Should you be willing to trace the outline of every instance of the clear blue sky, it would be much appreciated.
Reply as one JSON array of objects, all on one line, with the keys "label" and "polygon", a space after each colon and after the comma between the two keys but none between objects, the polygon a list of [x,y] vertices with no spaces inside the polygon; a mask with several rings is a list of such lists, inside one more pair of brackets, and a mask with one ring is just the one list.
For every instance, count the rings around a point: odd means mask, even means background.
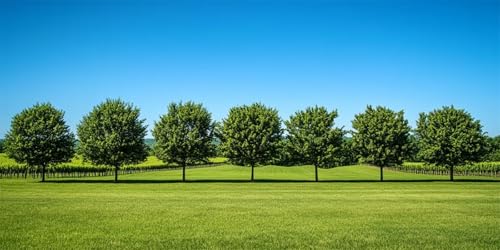
[{"label": "clear blue sky", "polygon": [[338,125],[350,129],[354,114],[362,112],[367,104],[383,105],[396,110],[403,109],[413,128],[419,112],[427,112],[447,104],[465,109],[482,122],[484,130],[490,135],[500,135],[500,1],[396,1],[340,1],[264,1],[185,1],[175,3],[171,1],[63,1],[0,1],[0,138],[7,132],[13,115],[38,102],[50,102],[66,112],[66,118],[73,131],[83,115],[90,111],[93,106],[108,98],[121,98],[138,106],[150,129],[171,101],[190,100],[203,103],[218,121],[224,118],[230,107],[259,101],[278,109],[282,118],[286,119],[295,111],[313,105],[322,105],[339,111]]}]

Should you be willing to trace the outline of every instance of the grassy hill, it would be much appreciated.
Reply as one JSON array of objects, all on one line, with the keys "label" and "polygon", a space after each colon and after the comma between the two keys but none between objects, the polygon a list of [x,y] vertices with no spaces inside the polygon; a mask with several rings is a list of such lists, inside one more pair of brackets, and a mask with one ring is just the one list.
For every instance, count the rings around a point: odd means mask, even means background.
[{"label": "grassy hill", "polygon": [[121,176],[122,183],[112,184],[113,177],[66,179],[49,179],[50,183],[41,183],[32,179],[0,179],[0,249],[37,248],[63,249],[70,248],[124,248],[128,249],[151,248],[318,248],[322,249],[341,248],[451,248],[469,249],[476,248],[492,249],[500,247],[500,184],[499,179],[485,178],[481,181],[442,182],[447,176],[430,176],[386,171],[387,180],[399,181],[378,183],[378,169],[365,166],[344,167],[332,169],[320,169],[320,178],[331,182],[308,182],[314,178],[313,167],[280,167],[270,166],[256,168],[257,183],[248,183],[249,167],[221,166],[208,168],[190,169],[187,173],[188,183],[179,182],[181,171],[165,171],[126,175]]}]

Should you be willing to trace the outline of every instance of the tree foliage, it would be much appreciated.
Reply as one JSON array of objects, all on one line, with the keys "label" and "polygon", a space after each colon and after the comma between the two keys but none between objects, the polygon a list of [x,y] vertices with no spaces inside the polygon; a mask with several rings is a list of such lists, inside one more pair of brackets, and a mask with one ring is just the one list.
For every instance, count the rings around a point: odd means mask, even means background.
[{"label": "tree foliage", "polygon": [[334,127],[334,120],[338,115],[336,111],[328,112],[327,108],[315,106],[316,107],[310,107],[303,111],[299,111],[292,115],[289,120],[285,122],[287,133],[287,138],[291,147],[292,153],[297,155],[303,159],[304,163],[315,165],[315,180],[318,181],[318,177],[317,168],[333,166],[335,162],[335,158],[340,156],[340,152],[343,134],[342,130]]},{"label": "tree foliage", "polygon": [[135,164],[144,161],[148,154],[148,148],[144,140],[146,133],[146,125],[144,125],[144,120],[139,119],[140,113],[139,109],[128,103],[118,100],[109,99],[104,102],[94,107],[92,111],[84,117],[78,127],[78,135],[80,142],[79,150],[85,161],[89,161],[97,165],[106,165],[115,167],[115,182],[117,179],[118,169],[126,164]]},{"label": "tree foliage", "polygon": [[273,165],[285,166],[302,165],[302,159],[296,155],[292,153],[292,151],[289,140],[285,137],[284,137],[280,139],[276,145],[276,150],[270,162]]},{"label": "tree foliage", "polygon": [[336,160],[336,166],[346,166],[356,164],[358,163],[358,155],[357,151],[354,147],[352,138],[348,137],[344,137],[342,140],[342,144],[340,150],[340,155]]},{"label": "tree foliage", "polygon": [[467,112],[461,109],[456,109],[452,106],[435,110],[427,114],[421,113],[417,123],[417,133],[420,150],[420,156],[425,162],[445,167],[450,169],[450,180],[453,180],[453,167],[472,162],[479,161],[485,152],[486,139],[482,131],[480,122],[476,120]]},{"label": "tree foliage", "polygon": [[378,106],[375,108],[368,106],[364,113],[357,114],[352,122],[353,132],[353,145],[358,151],[364,162],[380,167],[381,173],[381,180],[383,180],[383,167],[402,163],[408,148],[408,144],[410,128],[407,121],[404,117],[404,111],[395,112],[385,107]]},{"label": "tree foliage", "polygon": [[419,157],[419,146],[417,138],[415,134],[413,133],[411,133],[408,138],[408,146],[407,151],[404,157],[404,161],[415,162],[419,162],[421,161]]},{"label": "tree foliage", "polygon": [[500,161],[500,136],[495,136],[497,137],[488,137],[487,140],[487,152],[483,158],[484,161]]},{"label": "tree foliage", "polygon": [[63,111],[58,110],[48,103],[38,104],[24,110],[13,118],[10,131],[6,134],[5,143],[6,151],[9,157],[15,159],[17,162],[24,163],[31,167],[42,167],[42,181],[45,181],[45,168],[50,165],[70,161],[74,154],[74,147],[75,139],[69,128],[64,121],[64,115]]},{"label": "tree foliage", "polygon": [[194,164],[198,162],[208,162],[208,157],[212,155],[214,150],[213,138],[214,124],[211,118],[211,114],[200,104],[196,104],[191,101],[186,103],[170,103],[167,114],[161,116],[159,122],[156,123],[152,133],[156,140],[156,146],[155,153],[158,158],[165,162],[171,162],[176,163],[183,167],[183,180],[185,180],[185,166],[189,164]]},{"label": "tree foliage", "polygon": [[253,169],[255,165],[267,163],[272,159],[273,155],[276,151],[281,135],[280,119],[277,110],[265,106],[259,103],[256,103],[249,106],[245,105],[231,108],[228,116],[223,122],[220,133],[221,145],[223,151],[226,157],[232,162],[238,165],[250,165],[252,168],[252,174],[251,178],[253,181]]}]

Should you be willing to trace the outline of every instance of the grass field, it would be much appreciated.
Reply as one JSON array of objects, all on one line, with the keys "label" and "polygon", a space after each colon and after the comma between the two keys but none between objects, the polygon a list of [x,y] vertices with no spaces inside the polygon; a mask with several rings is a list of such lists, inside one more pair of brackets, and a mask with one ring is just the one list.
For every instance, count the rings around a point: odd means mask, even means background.
[{"label": "grass field", "polygon": [[447,176],[433,176],[385,171],[386,182],[380,184],[378,168],[363,166],[343,167],[332,169],[320,169],[320,183],[305,181],[314,179],[313,167],[281,167],[271,166],[255,168],[257,182],[249,183],[250,168],[229,166],[189,169],[187,175],[188,183],[179,183],[181,171],[162,171],[120,176],[121,183],[112,183],[113,176],[75,179],[57,178],[44,184],[32,179],[0,179],[0,249],[39,248],[61,249],[76,248],[226,248],[230,249],[251,248],[395,248],[500,249],[500,179],[484,177],[456,177],[458,181],[452,183],[447,181]]}]

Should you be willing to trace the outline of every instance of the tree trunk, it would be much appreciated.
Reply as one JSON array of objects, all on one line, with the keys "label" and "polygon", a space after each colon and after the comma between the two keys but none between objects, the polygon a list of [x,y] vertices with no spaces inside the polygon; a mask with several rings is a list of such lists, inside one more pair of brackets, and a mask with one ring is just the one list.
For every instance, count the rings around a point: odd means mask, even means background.
[{"label": "tree trunk", "polygon": [[254,164],[252,164],[251,167],[251,180],[253,183],[254,179]]},{"label": "tree trunk", "polygon": [[313,165],[315,166],[315,181],[318,182],[319,181],[318,178],[318,168],[317,164]]},{"label": "tree trunk", "polygon": [[186,165],[187,164],[183,163],[182,168],[182,181],[185,182],[185,171]]},{"label": "tree trunk", "polygon": [[383,179],[383,167],[380,167],[380,180],[382,183]]},{"label": "tree trunk", "polygon": [[42,166],[42,182],[45,182],[45,166]]},{"label": "tree trunk", "polygon": [[453,170],[453,166],[451,166],[450,169],[450,181],[454,181]]},{"label": "tree trunk", "polygon": [[118,168],[120,167],[115,166],[115,183],[119,182],[118,181]]}]

